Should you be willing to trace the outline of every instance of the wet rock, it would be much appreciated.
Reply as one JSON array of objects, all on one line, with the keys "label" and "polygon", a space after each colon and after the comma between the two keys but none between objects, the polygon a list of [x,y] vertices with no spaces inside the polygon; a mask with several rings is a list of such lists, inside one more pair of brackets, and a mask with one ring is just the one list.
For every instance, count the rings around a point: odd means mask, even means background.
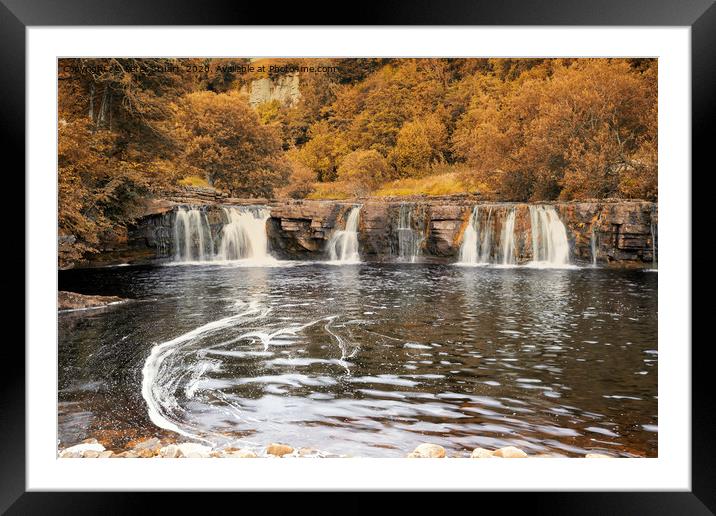
[{"label": "wet rock", "polygon": [[446,457],[445,449],[441,446],[435,444],[427,443],[423,443],[416,447],[414,451],[408,455],[408,458],[442,458]]},{"label": "wet rock", "polygon": [[529,456],[523,451],[513,446],[508,446],[499,449],[493,452],[493,456],[497,457],[506,458],[525,458]]},{"label": "wet rock", "polygon": [[84,295],[72,292],[62,291],[58,291],[58,310],[74,310],[92,308],[97,308],[125,301],[127,300],[116,296],[100,296]]},{"label": "wet rock", "polygon": [[585,458],[614,458],[608,455],[597,453],[589,453],[585,455]]},{"label": "wet rock", "polygon": [[282,444],[272,443],[266,449],[267,454],[279,457],[290,454],[294,452],[294,448],[290,446]]},{"label": "wet rock", "polygon": [[483,448],[475,448],[472,452],[470,457],[473,458],[492,458],[494,457],[492,452]]}]

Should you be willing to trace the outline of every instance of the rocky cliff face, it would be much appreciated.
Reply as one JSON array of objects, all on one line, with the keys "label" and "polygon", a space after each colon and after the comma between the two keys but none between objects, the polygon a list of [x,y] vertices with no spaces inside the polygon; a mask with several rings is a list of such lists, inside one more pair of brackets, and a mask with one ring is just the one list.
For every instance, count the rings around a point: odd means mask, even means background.
[{"label": "rocky cliff face", "polygon": [[267,78],[263,78],[252,81],[247,87],[242,88],[242,92],[247,93],[249,97],[249,104],[254,107],[266,102],[276,100],[282,105],[291,107],[296,104],[300,98],[300,80],[298,72],[281,76],[273,80]]},{"label": "rocky cliff face", "polygon": [[[488,215],[493,222],[493,246],[499,246],[508,212],[514,212],[514,246],[517,263],[523,263],[532,259],[531,213],[528,204],[514,203],[478,203],[469,199],[374,200],[349,202],[337,201],[211,199],[193,198],[191,203],[179,202],[187,198],[179,195],[175,200],[156,203],[129,233],[127,248],[145,257],[148,249],[157,257],[172,256],[174,209],[178,205],[199,207],[205,212],[213,237],[218,239],[225,217],[222,206],[262,205],[269,208],[271,215],[266,224],[271,254],[282,259],[325,259],[327,243],[334,231],[344,229],[347,212],[356,205],[361,205],[358,237],[363,260],[388,261],[395,259],[398,254],[401,218],[401,209],[410,211],[409,226],[417,234],[421,260],[456,261],[473,209],[477,204],[484,220]],[[616,266],[650,266],[654,260],[654,249],[657,236],[658,216],[656,204],[642,201],[564,202],[551,203],[565,227],[570,250],[570,261],[577,263],[592,262],[594,249],[598,263]]]}]

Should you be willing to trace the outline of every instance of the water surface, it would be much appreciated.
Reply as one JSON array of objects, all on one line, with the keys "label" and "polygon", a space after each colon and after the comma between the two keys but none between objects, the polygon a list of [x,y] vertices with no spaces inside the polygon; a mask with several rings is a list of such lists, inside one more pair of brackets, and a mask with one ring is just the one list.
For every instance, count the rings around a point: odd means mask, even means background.
[{"label": "water surface", "polygon": [[261,446],[277,441],[355,456],[402,457],[424,441],[441,444],[453,455],[468,454],[473,448],[515,445],[532,454],[545,453],[577,456],[593,450],[621,456],[657,456],[657,274],[629,270],[496,268],[415,263],[336,265],[314,263],[272,267],[239,267],[208,265],[120,267],[59,272],[60,289],[90,294],[120,295],[134,301],[102,309],[59,314],[59,440],[62,447],[99,434],[119,449],[132,438],[171,434],[182,440],[202,440],[217,446]]}]

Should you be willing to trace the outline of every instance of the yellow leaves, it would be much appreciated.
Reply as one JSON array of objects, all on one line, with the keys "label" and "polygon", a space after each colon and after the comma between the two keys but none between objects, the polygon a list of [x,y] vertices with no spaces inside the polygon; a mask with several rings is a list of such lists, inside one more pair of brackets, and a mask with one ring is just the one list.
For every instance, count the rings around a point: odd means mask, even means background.
[{"label": "yellow leaves", "polygon": [[359,196],[366,195],[384,181],[388,179],[389,169],[387,162],[380,153],[375,150],[357,150],[347,155],[342,161],[338,169],[338,180],[347,183],[350,189],[354,195]]},{"label": "yellow leaves", "polygon": [[[548,61],[523,73],[500,98],[488,99],[476,95],[460,121],[452,138],[453,150],[475,168],[473,169],[507,200],[537,200],[552,199],[560,195],[564,198],[605,197],[619,194],[619,175],[628,170],[617,166],[646,147],[649,140],[656,140],[656,95],[649,75],[636,72],[625,59],[580,59]],[[508,79],[518,63],[501,61],[492,63]],[[496,169],[503,170],[500,174],[491,173]]]},{"label": "yellow leaves", "polygon": [[444,161],[445,153],[448,149],[448,135],[446,127],[436,115],[429,115],[404,124],[401,128],[396,143],[389,155],[390,163],[396,168],[398,177],[404,177],[415,176],[425,172],[432,164]]}]

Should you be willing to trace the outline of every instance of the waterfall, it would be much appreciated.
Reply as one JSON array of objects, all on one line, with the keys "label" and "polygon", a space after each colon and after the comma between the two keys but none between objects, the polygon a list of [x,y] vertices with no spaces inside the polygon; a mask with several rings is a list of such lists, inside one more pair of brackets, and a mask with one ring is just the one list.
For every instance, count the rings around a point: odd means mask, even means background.
[{"label": "waterfall", "polygon": [[422,236],[420,232],[413,230],[411,225],[412,205],[401,203],[399,211],[398,224],[396,229],[398,240],[398,255],[401,260],[406,260],[412,263],[416,261],[420,251],[420,245],[422,240]]},{"label": "waterfall", "polygon": [[555,267],[569,265],[569,246],[566,229],[553,206],[542,206],[529,206],[531,225],[533,263]]},{"label": "waterfall", "polygon": [[193,208],[188,210],[184,208],[179,208],[176,213],[174,223],[174,235],[175,261],[204,261],[207,256],[212,256],[214,251],[210,227],[205,213],[199,209]]},{"label": "waterfall", "polygon": [[597,266],[597,246],[598,244],[597,239],[597,235],[595,230],[594,223],[591,228],[591,235],[590,242],[591,250],[592,266],[595,267]]},{"label": "waterfall", "polygon": [[502,254],[502,265],[511,265],[516,264],[515,249],[514,227],[515,223],[515,210],[513,207],[509,212],[503,227],[501,236]]},{"label": "waterfall", "polygon": [[216,251],[214,241],[206,212],[200,209],[179,207],[175,213],[173,225],[174,241],[174,262],[197,262],[247,260],[263,263],[274,261],[268,250],[268,241],[266,231],[266,222],[270,214],[268,209],[254,207],[222,208],[227,222],[225,222],[218,236],[220,243]]},{"label": "waterfall", "polygon": [[460,249],[459,263],[468,264],[474,264],[478,263],[479,253],[479,209],[476,205],[472,211],[469,221],[464,233]]},{"label": "waterfall", "polygon": [[266,222],[270,215],[269,209],[261,208],[232,208],[222,208],[229,222],[222,227],[220,248],[216,258],[220,260],[236,260],[247,259],[258,262],[274,261],[268,250],[268,240],[266,232]]},{"label": "waterfall", "polygon": [[655,224],[651,220],[650,226],[652,246],[652,269],[657,269],[657,263],[658,265],[657,256],[657,233],[658,229]]},{"label": "waterfall", "polygon": [[460,248],[459,263],[466,264],[486,264],[490,262],[492,243],[493,230],[492,207],[489,208],[487,218],[483,229],[480,223],[480,211],[478,206],[474,206],[467,227],[463,236],[463,240]]},{"label": "waterfall", "polygon": [[345,263],[356,263],[360,262],[358,236],[358,226],[361,206],[356,206],[351,209],[347,218],[344,230],[335,231],[328,242],[329,255],[331,261]]}]

